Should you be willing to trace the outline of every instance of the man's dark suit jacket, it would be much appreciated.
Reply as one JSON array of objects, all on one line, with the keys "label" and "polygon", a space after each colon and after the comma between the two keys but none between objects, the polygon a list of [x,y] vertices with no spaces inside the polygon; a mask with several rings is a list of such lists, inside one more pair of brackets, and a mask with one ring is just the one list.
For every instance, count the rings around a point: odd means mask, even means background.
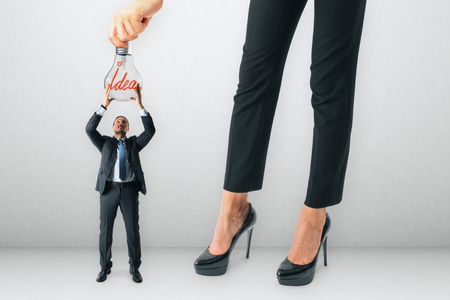
[{"label": "man's dark suit jacket", "polygon": [[[115,137],[103,136],[96,130],[102,117],[94,113],[86,127],[86,132],[92,142],[102,154],[100,167],[95,190],[102,194],[105,189],[106,181],[115,164],[117,157],[117,147],[118,141]],[[137,190],[142,192],[142,194],[146,195],[146,186],[139,156],[139,152],[149,143],[156,131],[150,114],[147,111],[147,116],[141,116],[143,124],[145,130],[138,137],[134,136],[127,138],[125,142],[127,149],[128,158],[131,166],[136,175],[137,185],[136,183]]]}]

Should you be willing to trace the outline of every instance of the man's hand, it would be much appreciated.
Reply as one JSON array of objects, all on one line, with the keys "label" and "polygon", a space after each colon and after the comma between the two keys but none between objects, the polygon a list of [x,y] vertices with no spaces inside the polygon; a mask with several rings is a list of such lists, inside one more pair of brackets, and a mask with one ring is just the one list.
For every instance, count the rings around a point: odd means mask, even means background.
[{"label": "man's hand", "polygon": [[114,14],[108,37],[115,46],[121,48],[129,48],[125,41],[131,41],[137,39],[138,35],[144,31],[154,14],[156,14],[161,8],[164,0],[137,0],[118,11]]},{"label": "man's hand", "polygon": [[136,97],[135,98],[131,98],[138,108],[139,110],[144,109],[142,102],[141,89],[139,84],[138,83],[135,89],[136,95]]},{"label": "man's hand", "polygon": [[105,90],[103,96],[103,101],[102,105],[106,108],[110,105],[111,101],[115,100],[114,99],[109,97],[109,95],[111,91],[111,85],[109,84],[107,84],[105,88]]}]

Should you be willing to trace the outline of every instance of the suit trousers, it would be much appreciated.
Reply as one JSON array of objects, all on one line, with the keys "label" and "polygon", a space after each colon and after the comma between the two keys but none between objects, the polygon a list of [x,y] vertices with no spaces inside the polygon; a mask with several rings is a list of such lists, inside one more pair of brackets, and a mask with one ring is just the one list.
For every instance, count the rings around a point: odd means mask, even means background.
[{"label": "suit trousers", "polygon": [[[312,154],[308,187],[305,205],[314,208],[321,208],[341,203],[349,149],[352,120],[357,61],[364,17],[366,0],[314,0],[314,25],[310,85],[312,92],[311,102],[314,112],[314,124]],[[240,69],[238,89],[235,95],[230,130],[224,189],[231,192],[242,193],[261,189],[262,185],[271,129],[278,99],[285,62],[296,27],[307,0],[251,0],[250,4],[246,37]]]},{"label": "suit trousers", "polygon": [[113,230],[114,222],[119,206],[121,211],[125,225],[127,238],[129,261],[130,266],[138,269],[141,263],[141,249],[139,227],[139,205],[137,188],[133,184],[120,188],[107,184],[104,193],[100,195],[100,234],[99,238],[100,264],[103,271],[112,268],[112,252]]}]

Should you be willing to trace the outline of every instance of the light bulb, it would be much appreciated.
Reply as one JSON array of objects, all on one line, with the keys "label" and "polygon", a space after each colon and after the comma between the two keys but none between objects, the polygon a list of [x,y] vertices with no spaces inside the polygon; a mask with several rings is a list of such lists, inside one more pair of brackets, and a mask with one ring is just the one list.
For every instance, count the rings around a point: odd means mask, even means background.
[{"label": "light bulb", "polygon": [[131,42],[125,42],[128,44],[128,48],[116,48],[116,53],[113,66],[107,74],[104,80],[104,86],[111,83],[111,91],[109,97],[117,101],[130,101],[131,99],[136,97],[135,89],[138,83],[141,89],[142,87],[142,80],[134,65],[133,58],[131,54]]}]

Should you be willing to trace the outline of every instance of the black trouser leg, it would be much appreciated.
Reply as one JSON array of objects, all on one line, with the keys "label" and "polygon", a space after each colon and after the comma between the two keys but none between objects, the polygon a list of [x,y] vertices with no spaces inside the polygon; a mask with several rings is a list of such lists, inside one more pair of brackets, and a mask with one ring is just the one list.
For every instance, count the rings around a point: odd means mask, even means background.
[{"label": "black trouser leg", "polygon": [[115,188],[109,188],[107,187],[104,194],[100,195],[100,230],[99,241],[100,263],[102,270],[106,270],[112,267],[111,257],[112,259],[112,249],[113,233],[114,221],[117,213],[117,209],[119,205],[119,198],[120,196],[119,189]]},{"label": "black trouser leg", "polygon": [[130,266],[136,268],[134,269],[139,269],[141,262],[141,249],[139,227],[139,209],[138,192],[134,186],[127,186],[121,189],[120,207],[125,225],[126,229],[127,241],[129,258],[129,262]]},{"label": "black trouser leg", "polygon": [[240,69],[238,90],[234,98],[235,104],[233,110],[230,129],[228,153],[224,189],[233,192],[246,192],[261,189],[271,129],[279,93],[285,61],[294,32],[307,0],[252,0],[250,4],[246,37]]},{"label": "black trouser leg", "polygon": [[[365,0],[316,0],[311,73],[312,102],[315,122],[310,181],[305,204],[311,207],[323,207],[339,203],[341,199],[349,146],[357,59],[365,5]],[[238,90],[234,99],[235,103],[231,122],[228,155],[224,189],[233,192],[248,192],[261,188],[272,123],[278,97],[284,65],[292,37],[306,1],[292,0],[251,0],[246,39],[241,65]]]},{"label": "black trouser leg", "polygon": [[312,54],[311,75],[312,105],[314,109],[314,130],[310,176],[305,205],[314,208],[321,208],[341,203],[350,143],[357,61],[365,9],[366,0],[315,0],[315,15]]}]

